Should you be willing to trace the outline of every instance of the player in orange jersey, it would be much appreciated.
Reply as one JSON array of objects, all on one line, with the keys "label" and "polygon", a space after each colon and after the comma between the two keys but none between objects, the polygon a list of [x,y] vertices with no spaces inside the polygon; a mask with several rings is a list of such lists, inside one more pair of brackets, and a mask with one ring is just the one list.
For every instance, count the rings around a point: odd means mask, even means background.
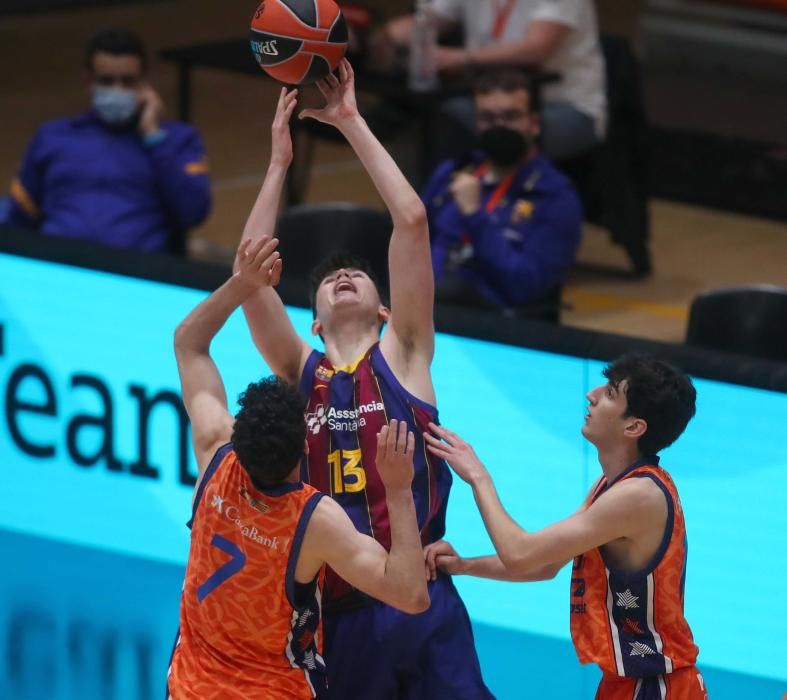
[{"label": "player in orange jersey", "polygon": [[695,411],[696,392],[688,377],[665,363],[647,357],[632,355],[623,357],[604,370],[607,383],[588,392],[589,407],[581,433],[596,447],[603,474],[577,513],[536,533],[527,532],[514,522],[502,507],[490,475],[469,445],[452,432],[432,425],[433,436],[427,436],[430,451],[447,460],[458,475],[473,487],[475,498],[498,555],[469,559],[460,558],[448,542],[438,542],[426,549],[427,568],[433,576],[436,565],[451,573],[514,581],[550,580],[573,557],[571,588],[571,632],[581,663],[597,662],[603,673],[596,700],[708,700],[703,679],[695,665],[698,651],[683,612],[687,544],[683,512],[675,485],[667,472],[658,466],[657,453],[679,438]]},{"label": "player in orange jersey", "polygon": [[285,700],[323,697],[326,690],[321,628],[321,585],[325,563],[361,590],[408,613],[422,612],[430,605],[412,491],[414,437],[405,424],[392,421],[377,436],[377,463],[384,485],[393,541],[390,554],[375,540],[358,532],[338,503],[300,481],[300,464],[306,444],[305,399],[294,387],[275,377],[250,384],[239,400],[241,408],[235,419],[229,414],[223,382],[209,352],[210,343],[234,309],[261,286],[278,283],[281,267],[275,241],[264,236],[258,243],[245,242],[239,250],[238,272],[190,313],[175,332],[175,348],[185,404],[190,418],[199,477],[193,503],[191,545],[181,603],[180,628],[168,676],[168,697],[174,700]]}]

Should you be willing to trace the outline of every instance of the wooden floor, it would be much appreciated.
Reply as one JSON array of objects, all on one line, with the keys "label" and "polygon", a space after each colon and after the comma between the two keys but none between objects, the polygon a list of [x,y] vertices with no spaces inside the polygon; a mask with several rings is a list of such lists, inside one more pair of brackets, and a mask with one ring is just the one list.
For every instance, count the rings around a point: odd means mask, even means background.
[{"label": "wooden floor", "polygon": [[[736,284],[771,283],[787,287],[787,224],[654,200],[652,208],[655,273],[649,279],[635,281],[591,270],[594,265],[626,269],[624,253],[609,243],[606,232],[587,227],[579,258],[582,264],[572,274],[564,296],[570,307],[564,314],[565,324],[671,341],[683,339],[689,302],[701,290]],[[80,72],[84,43],[95,30],[107,26],[125,26],[141,32],[153,49],[242,35],[256,3],[215,0],[171,0],[164,2],[5,19],[0,28],[0,182],[10,182],[34,129],[43,120],[81,111],[88,97]],[[196,74],[194,120],[204,136],[211,162],[215,199],[211,219],[193,234],[195,254],[217,258],[231,253],[260,184],[269,152],[269,126],[277,87],[262,75],[257,79],[204,70]],[[349,148],[337,145],[319,145],[307,201],[349,200],[380,206],[380,200]],[[176,74],[171,66],[154,63],[154,82],[171,108],[174,103]],[[390,147],[406,168],[413,150],[406,136]]]}]

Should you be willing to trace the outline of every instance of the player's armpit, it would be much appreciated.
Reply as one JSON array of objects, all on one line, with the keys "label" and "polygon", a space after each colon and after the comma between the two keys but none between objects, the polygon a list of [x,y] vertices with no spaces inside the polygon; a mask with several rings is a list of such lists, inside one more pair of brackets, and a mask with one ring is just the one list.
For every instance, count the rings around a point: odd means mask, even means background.
[{"label": "player's armpit", "polygon": [[401,225],[395,226],[389,246],[389,266],[391,309],[390,326],[405,353],[417,353],[426,360],[427,364],[431,362],[434,350],[434,322],[433,317],[434,295],[434,273],[432,265],[428,226],[425,209],[419,200],[411,221],[407,226]]}]

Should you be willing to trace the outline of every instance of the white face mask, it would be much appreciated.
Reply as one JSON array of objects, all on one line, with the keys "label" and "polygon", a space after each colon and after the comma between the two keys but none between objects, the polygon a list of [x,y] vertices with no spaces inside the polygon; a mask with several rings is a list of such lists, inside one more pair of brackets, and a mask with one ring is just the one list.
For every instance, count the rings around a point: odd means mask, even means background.
[{"label": "white face mask", "polygon": [[128,123],[134,117],[138,108],[136,91],[122,88],[108,87],[96,85],[93,89],[92,107],[107,125],[118,126]]}]

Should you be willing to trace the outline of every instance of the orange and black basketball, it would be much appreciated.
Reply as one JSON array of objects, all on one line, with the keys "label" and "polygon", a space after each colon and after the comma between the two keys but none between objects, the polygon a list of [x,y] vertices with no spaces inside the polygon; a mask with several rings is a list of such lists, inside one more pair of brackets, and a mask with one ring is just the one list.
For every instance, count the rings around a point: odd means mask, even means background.
[{"label": "orange and black basketball", "polygon": [[347,26],[341,11],[334,0],[263,0],[253,18],[251,26],[251,46],[258,63],[269,75],[286,84],[300,84],[309,83],[325,77],[336,68],[346,51],[348,38]]}]

